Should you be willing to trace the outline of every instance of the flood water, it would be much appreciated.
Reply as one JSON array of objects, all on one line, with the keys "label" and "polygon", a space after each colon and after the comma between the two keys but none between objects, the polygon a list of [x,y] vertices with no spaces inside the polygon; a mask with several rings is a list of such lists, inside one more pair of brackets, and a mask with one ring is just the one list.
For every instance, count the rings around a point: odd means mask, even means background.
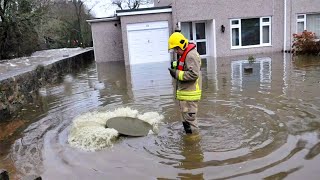
[{"label": "flood water", "polygon": [[[0,123],[0,167],[8,170],[13,177],[17,178],[32,174],[39,174],[45,179],[234,179],[319,179],[320,147],[320,60],[297,60],[293,62],[289,54],[276,53],[268,55],[261,55],[253,65],[253,73],[247,73],[242,70],[248,63],[241,58],[208,58],[202,63],[203,83],[203,97],[199,105],[199,114],[200,136],[188,136],[184,134],[177,104],[174,98],[174,85],[167,69],[168,63],[145,64],[125,67],[123,63],[93,63],[79,73],[66,75],[61,83],[43,88],[39,92],[40,96],[35,102],[25,107],[15,121]],[[68,144],[68,137],[73,119],[82,114],[102,107],[106,108],[131,107],[140,111],[156,111],[164,117],[159,126],[159,133],[137,138],[122,137],[113,143],[112,147],[93,152],[83,150],[72,147]]]}]

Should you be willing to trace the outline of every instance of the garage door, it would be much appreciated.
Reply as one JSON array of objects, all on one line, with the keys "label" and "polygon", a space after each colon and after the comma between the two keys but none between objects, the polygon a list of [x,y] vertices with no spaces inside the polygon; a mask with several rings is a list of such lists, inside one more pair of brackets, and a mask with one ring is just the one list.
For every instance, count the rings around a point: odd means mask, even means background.
[{"label": "garage door", "polygon": [[129,58],[130,64],[135,64],[150,63],[168,61],[170,60],[170,56],[168,52],[168,42],[169,34],[168,25],[168,21],[159,21],[155,22],[142,23],[128,24],[127,27],[128,46],[129,50]]}]

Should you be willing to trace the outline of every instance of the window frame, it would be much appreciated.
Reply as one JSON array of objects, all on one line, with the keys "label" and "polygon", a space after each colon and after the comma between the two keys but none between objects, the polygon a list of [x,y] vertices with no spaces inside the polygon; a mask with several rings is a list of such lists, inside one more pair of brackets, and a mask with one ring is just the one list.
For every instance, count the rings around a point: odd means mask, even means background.
[{"label": "window frame", "polygon": [[[193,40],[190,41],[197,45],[198,42],[205,42],[206,46],[205,45],[206,49],[206,54],[201,55],[201,57],[207,56],[208,52],[207,34],[206,29],[207,25],[205,21],[193,21],[192,24],[193,36]],[[205,29],[205,39],[200,39],[198,40],[196,36],[196,24],[200,24],[198,23],[203,23],[205,28],[204,31]]]},{"label": "window frame", "polygon": [[[242,38],[241,33],[242,35],[241,26],[241,20],[248,19],[256,19],[254,18],[244,18],[230,19],[230,45],[231,49],[239,49],[252,48],[261,47],[272,46],[272,20],[271,16],[266,16],[262,17],[256,17],[259,18],[260,34],[260,44],[256,45],[242,46]],[[238,29],[239,35],[239,45],[234,46],[233,43],[232,35],[233,31],[232,30],[234,29]],[[265,26],[269,27],[269,42],[267,43],[263,43],[263,27]],[[263,22],[264,19],[269,19],[269,21],[267,22]],[[237,24],[233,24],[231,23],[235,21],[239,21],[238,22]]]},{"label": "window frame", "polygon": [[[307,17],[305,16],[308,14],[297,14],[296,19],[296,33],[300,33],[302,32],[298,32],[298,23],[299,23],[303,22],[304,24],[304,30],[306,30],[307,23],[306,20]],[[303,18],[299,18],[299,16],[303,16]]]},{"label": "window frame", "polygon": [[[206,46],[206,54],[200,55],[200,57],[204,57],[208,56],[209,52],[207,51],[209,50],[208,47],[208,37],[207,26],[207,22],[205,21],[191,21],[192,31],[192,40],[188,39],[189,41],[190,42],[191,42],[197,45],[198,41],[199,43],[201,42],[205,42]],[[204,31],[205,29],[205,39],[197,39],[196,36],[196,24],[198,24],[199,23],[203,23],[205,28]],[[182,23],[191,23],[189,22],[179,22]]]},{"label": "window frame", "polygon": [[[304,23],[304,27],[303,31],[305,31],[306,30],[310,31],[310,28],[309,30],[307,28],[307,22],[308,24],[307,17],[308,15],[312,15],[317,14],[315,15],[320,15],[320,13],[305,13],[301,14],[297,14],[296,17],[296,33],[299,34],[297,33],[301,33],[303,32],[298,32],[298,23],[304,22],[302,23]],[[317,33],[316,38],[316,40],[320,40],[320,34],[318,35]],[[303,16],[303,18],[299,18],[299,16]]]}]

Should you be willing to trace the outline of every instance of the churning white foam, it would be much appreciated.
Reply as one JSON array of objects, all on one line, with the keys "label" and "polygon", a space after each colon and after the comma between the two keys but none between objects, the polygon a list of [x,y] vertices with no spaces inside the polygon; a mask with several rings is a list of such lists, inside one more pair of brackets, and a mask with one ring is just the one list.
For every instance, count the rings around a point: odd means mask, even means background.
[{"label": "churning white foam", "polygon": [[153,129],[151,133],[158,133],[158,126],[163,118],[163,116],[156,112],[148,112],[141,114],[136,110],[129,107],[119,108],[112,111],[98,111],[88,112],[77,117],[73,121],[68,140],[69,144],[74,147],[89,151],[101,150],[102,149],[113,145],[113,141],[118,137],[119,133],[115,129],[109,128],[105,128],[107,120],[116,117],[128,117],[137,118],[142,120],[152,125]]}]

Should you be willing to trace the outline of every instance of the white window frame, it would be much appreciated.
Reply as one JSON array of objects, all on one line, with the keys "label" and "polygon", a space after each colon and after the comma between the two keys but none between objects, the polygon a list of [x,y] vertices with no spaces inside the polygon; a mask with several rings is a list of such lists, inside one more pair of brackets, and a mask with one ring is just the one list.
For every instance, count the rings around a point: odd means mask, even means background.
[{"label": "white window frame", "polygon": [[[241,46],[241,40],[242,42],[241,33],[241,28],[240,23],[241,25],[241,19],[231,19],[230,22],[230,34],[231,46],[231,50],[233,47],[237,47]],[[231,41],[233,40],[232,37],[232,31],[233,33],[232,29],[239,29],[239,45],[235,46],[232,45],[233,42]],[[232,24],[233,21],[238,21],[238,23],[236,24]]]},{"label": "white window frame", "polygon": [[[230,19],[230,43],[231,49],[239,49],[252,48],[261,47],[272,46],[272,31],[271,16],[268,16],[264,17],[258,17],[260,20],[260,44],[256,45],[244,46],[242,46],[242,38],[241,33],[242,35],[241,28],[241,20],[243,19]],[[232,30],[237,28],[238,30],[239,28],[239,45],[235,46],[232,45]],[[269,43],[263,43],[263,27],[265,26],[269,26]],[[269,19],[269,22],[263,22],[263,19]],[[238,21],[238,24],[232,24],[233,21]],[[253,19],[251,18],[243,18],[246,19]]]},{"label": "white window frame", "polygon": [[[272,33],[271,24],[271,17],[261,17],[260,20],[260,45],[267,46],[271,46],[271,31]],[[269,26],[269,42],[267,43],[263,43],[263,27],[265,26]],[[269,19],[269,21],[267,22],[263,22],[263,19]]]},{"label": "white window frame", "polygon": [[[192,39],[194,40],[190,40],[189,38],[189,42],[191,42],[197,45],[197,42],[205,42],[206,44],[206,54],[200,55],[200,57],[204,57],[208,56],[209,52],[208,51],[209,47],[208,49],[208,37],[207,26],[207,22],[205,21],[193,21],[191,22],[192,30],[192,37],[193,35]],[[198,23],[204,23],[205,25],[205,39],[203,39],[197,40],[196,37],[196,24]]]},{"label": "white window frame", "polygon": [[[196,22],[192,22],[193,38],[194,39],[190,42],[192,42],[197,45],[198,42],[205,42],[206,46],[206,54],[201,55],[201,57],[206,57],[208,53],[208,49],[207,38],[207,34],[206,30],[207,24],[205,21],[194,21]],[[196,38],[196,24],[198,24],[199,23],[204,23],[205,27],[205,39],[202,39],[198,40]]]},{"label": "white window frame", "polygon": [[[299,23],[303,22],[304,24],[304,30],[306,30],[306,25],[307,27],[306,20],[306,14],[297,14],[296,19],[297,20],[296,23],[296,33],[298,33],[298,23]],[[303,16],[303,18],[299,18],[299,16]]]}]

